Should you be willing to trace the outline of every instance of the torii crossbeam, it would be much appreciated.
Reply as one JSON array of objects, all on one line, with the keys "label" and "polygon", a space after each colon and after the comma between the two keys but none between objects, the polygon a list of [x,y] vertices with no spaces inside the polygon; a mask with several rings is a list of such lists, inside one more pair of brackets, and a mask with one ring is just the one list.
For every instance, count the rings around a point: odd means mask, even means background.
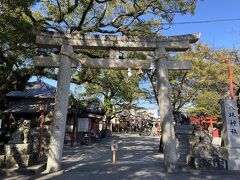
[{"label": "torii crossbeam", "polygon": [[148,37],[126,36],[122,36],[100,35],[87,35],[71,34],[49,33],[41,33],[36,36],[36,44],[40,47],[59,48],[63,45],[69,45],[76,49],[104,49],[106,50],[111,49],[115,49],[127,51],[153,51],[159,48],[164,47],[166,51],[185,51],[189,48],[189,44],[197,42],[200,36],[199,32],[195,34],[190,34],[178,36],[162,36]]},{"label": "torii crossbeam", "polygon": [[[142,69],[143,70],[151,70],[156,69],[155,64],[155,60],[150,60],[132,59],[128,59],[106,58],[88,58],[77,55],[76,55],[72,57],[73,60],[71,66],[73,68],[79,67],[81,63],[82,64],[89,67],[93,68],[110,69],[108,68],[115,69],[119,69],[124,70],[130,68],[134,70]],[[34,58],[34,64],[35,66],[48,67],[54,67],[58,68],[59,66],[60,59],[62,59],[64,55],[61,55],[53,54],[50,56],[39,56]],[[172,58],[173,59],[164,60],[168,69],[171,70],[190,70],[192,65],[191,66],[191,61],[186,60],[186,61],[175,60]]]},{"label": "torii crossbeam", "polygon": [[[61,164],[63,143],[66,123],[68,99],[71,76],[71,67],[77,67],[80,63],[93,68],[107,68],[126,69],[130,68],[135,69],[149,69],[156,68],[157,80],[157,85],[158,99],[162,121],[163,138],[164,148],[164,158],[165,166],[167,169],[175,165],[176,159],[176,149],[175,136],[173,124],[173,119],[171,105],[169,98],[169,89],[168,70],[181,69],[186,70],[191,68],[191,63],[188,61],[177,61],[173,59],[167,58],[168,51],[185,51],[189,48],[190,44],[198,41],[200,34],[193,34],[178,36],[162,36],[151,38],[153,37],[135,37],[117,36],[95,35],[62,34],[56,33],[48,33],[44,32],[37,35],[36,38],[36,43],[39,47],[50,48],[61,48],[60,54],[47,57],[39,56],[40,57],[35,57],[34,62],[36,66],[42,66],[59,67],[57,88],[51,138],[49,149],[49,153],[46,172],[54,172],[61,169]],[[154,51],[155,55],[155,58],[151,60],[129,59],[120,59],[116,57],[116,51],[120,50],[129,51]],[[85,58],[74,53],[74,49],[110,50],[110,58],[101,59]]]}]

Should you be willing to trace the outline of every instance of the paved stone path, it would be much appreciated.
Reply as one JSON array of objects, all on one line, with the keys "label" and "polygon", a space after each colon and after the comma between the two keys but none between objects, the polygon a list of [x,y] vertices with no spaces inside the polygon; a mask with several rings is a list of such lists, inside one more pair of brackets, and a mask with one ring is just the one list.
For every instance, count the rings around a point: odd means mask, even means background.
[{"label": "paved stone path", "polygon": [[[89,146],[85,146],[83,145],[74,147],[66,146],[64,147],[62,171],[50,174],[42,174],[38,176],[33,176],[21,175],[10,177],[4,179],[11,180],[19,179],[17,180],[34,179],[41,180],[45,179],[68,180],[82,179],[87,180],[98,180],[143,179],[172,179],[176,180],[181,179],[221,179],[240,179],[240,172],[224,171],[203,171],[205,172],[190,170],[183,170],[172,173],[165,173],[163,167],[163,155],[158,153],[159,138],[151,136],[141,137],[135,134],[120,134],[100,140],[101,141]],[[111,158],[111,143],[113,140],[117,140],[119,144],[119,150],[117,153],[117,163],[113,166]]]},{"label": "paved stone path", "polygon": [[[146,176],[150,176],[152,172],[158,168],[163,168],[163,156],[157,152],[158,148],[159,140],[158,138],[148,137],[139,137],[138,135],[128,134],[124,134],[122,135],[116,135],[110,138],[104,139],[99,143],[92,146],[84,147],[84,150],[82,147],[78,147],[72,150],[72,152],[65,149],[63,164],[63,169],[67,172],[72,173],[76,172],[83,171],[88,173],[90,178],[95,177],[99,179],[105,179],[109,177],[109,179],[123,177],[121,176],[128,173],[128,177],[132,177],[136,175]],[[117,163],[113,166],[112,161],[111,143],[113,140],[117,140],[119,148],[117,152]],[[84,174],[78,173],[78,176],[80,177]]]}]

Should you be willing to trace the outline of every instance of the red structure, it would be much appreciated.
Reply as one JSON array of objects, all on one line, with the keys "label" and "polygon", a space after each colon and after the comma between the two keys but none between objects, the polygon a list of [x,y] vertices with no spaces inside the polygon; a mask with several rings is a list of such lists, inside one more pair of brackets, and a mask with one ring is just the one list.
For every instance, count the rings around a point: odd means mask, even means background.
[{"label": "red structure", "polygon": [[213,128],[212,137],[214,138],[215,137],[219,137],[219,132],[217,128]]},{"label": "red structure", "polygon": [[230,98],[233,99],[234,99],[233,83],[233,76],[231,68],[231,62],[232,61],[228,60],[228,66],[229,76],[229,80],[230,94]]},{"label": "red structure", "polygon": [[41,112],[40,121],[39,137],[39,142],[38,151],[40,157],[42,154],[42,148],[43,138],[43,134],[44,118],[44,113],[48,111],[48,103],[40,102],[39,105],[39,111]]},{"label": "red structure", "polygon": [[[217,121],[218,117],[216,116],[189,116],[190,119],[192,124],[196,124],[200,125],[201,130],[206,129],[204,130],[208,130],[212,137],[219,137],[219,129],[215,126],[214,128],[214,124],[217,124]],[[207,127],[205,126],[206,124],[207,126]]]},{"label": "red structure", "polygon": [[192,124],[209,124],[213,129],[213,124],[216,124],[217,122],[217,118],[218,120],[217,116],[189,116],[190,119]]}]

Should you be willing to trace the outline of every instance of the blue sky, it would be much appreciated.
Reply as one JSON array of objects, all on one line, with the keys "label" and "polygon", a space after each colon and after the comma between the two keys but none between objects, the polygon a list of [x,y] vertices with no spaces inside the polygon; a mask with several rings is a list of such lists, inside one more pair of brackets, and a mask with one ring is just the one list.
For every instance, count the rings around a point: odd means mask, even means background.
[{"label": "blue sky", "polygon": [[[207,44],[215,49],[231,49],[235,46],[235,49],[240,49],[240,19],[239,21],[219,22],[207,23],[191,24],[177,25],[173,25],[167,30],[160,32],[164,35],[173,35],[190,34],[200,32],[201,34],[200,42]],[[174,22],[191,22],[213,20],[229,19],[233,19],[240,18],[240,0],[205,0],[203,1],[199,1],[194,15],[177,15],[174,20]],[[158,107],[154,104],[151,104],[147,102],[142,101],[140,105],[145,107],[156,108]]]},{"label": "blue sky", "polygon": [[[200,32],[201,34],[200,42],[207,44],[217,49],[232,49],[233,47],[236,49],[240,49],[240,19],[239,21],[217,22],[209,23],[191,24],[177,25],[173,25],[167,30],[160,32],[164,35],[173,35],[190,34]],[[239,7],[240,9],[240,0],[205,0],[203,1],[199,1],[194,15],[177,15],[174,20],[174,22],[188,22],[203,21],[214,20],[229,19],[233,19],[240,18]],[[150,108],[157,108],[156,104],[151,104],[147,102],[142,102],[138,105]],[[42,79],[48,83],[56,86],[56,81],[51,80],[47,79]],[[71,90],[74,91],[75,86],[72,83]],[[31,80],[36,80],[36,78],[32,78]]]},{"label": "blue sky", "polygon": [[[188,33],[200,32],[201,36],[200,41],[204,43],[214,47],[214,48],[219,49],[225,48],[226,49],[230,49],[234,47],[240,49],[240,20],[238,21],[222,22],[218,22],[197,24],[193,24],[175,25],[171,26],[171,28],[167,30],[162,32],[165,35],[190,34]],[[233,19],[240,18],[239,8],[240,8],[240,0],[206,0],[202,1],[199,1],[194,16],[188,15],[183,16],[179,15],[175,18],[174,22],[182,22],[203,21],[208,20],[229,19]]]}]

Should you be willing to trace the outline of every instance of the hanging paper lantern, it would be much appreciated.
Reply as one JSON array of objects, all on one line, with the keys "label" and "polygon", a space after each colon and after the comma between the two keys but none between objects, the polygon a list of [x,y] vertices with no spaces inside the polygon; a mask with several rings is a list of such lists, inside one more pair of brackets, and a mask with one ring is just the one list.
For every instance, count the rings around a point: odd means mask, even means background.
[{"label": "hanging paper lantern", "polygon": [[128,77],[131,77],[132,75],[132,73],[131,68],[128,68]]}]

